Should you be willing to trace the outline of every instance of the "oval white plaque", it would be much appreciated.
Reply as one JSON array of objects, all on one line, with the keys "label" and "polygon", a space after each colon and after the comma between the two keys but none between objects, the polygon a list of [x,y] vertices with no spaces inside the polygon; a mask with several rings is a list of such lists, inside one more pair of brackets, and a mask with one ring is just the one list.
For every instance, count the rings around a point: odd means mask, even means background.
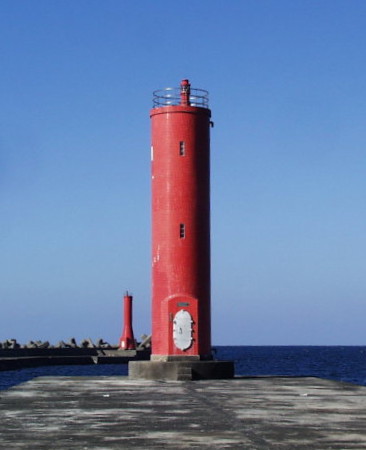
[{"label": "oval white plaque", "polygon": [[174,343],[177,348],[181,350],[186,350],[191,346],[192,342],[192,325],[193,321],[191,316],[189,312],[184,310],[180,310],[175,314],[173,322],[173,335]]}]

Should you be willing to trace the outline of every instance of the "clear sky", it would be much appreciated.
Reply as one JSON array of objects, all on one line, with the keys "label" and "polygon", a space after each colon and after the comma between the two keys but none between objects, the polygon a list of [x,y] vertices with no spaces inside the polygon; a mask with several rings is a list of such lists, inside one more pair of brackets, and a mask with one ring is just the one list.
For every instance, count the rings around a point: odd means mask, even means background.
[{"label": "clear sky", "polygon": [[181,79],[190,78],[193,87],[208,89],[215,126],[212,130],[212,312],[213,344],[229,345],[366,344],[366,125],[366,2],[362,0],[223,0],[179,1],[1,0],[0,13],[0,340],[13,337],[23,343],[38,339],[52,341],[101,337],[116,344],[122,329],[122,296],[126,288],[134,293],[134,335],[150,332],[150,111],[153,90],[178,85]]}]

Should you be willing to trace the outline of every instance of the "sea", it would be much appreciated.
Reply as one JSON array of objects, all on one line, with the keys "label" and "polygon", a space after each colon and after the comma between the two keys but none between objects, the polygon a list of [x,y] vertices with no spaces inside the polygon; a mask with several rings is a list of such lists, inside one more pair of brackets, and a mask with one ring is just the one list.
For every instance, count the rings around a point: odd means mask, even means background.
[{"label": "sea", "polygon": [[[233,360],[235,364],[235,376],[311,376],[334,380],[366,386],[366,346],[214,346],[215,359],[222,360]],[[126,364],[106,364],[104,365],[82,365],[50,366],[7,371],[0,372],[0,390],[4,390],[39,376],[127,376],[128,369]]]}]

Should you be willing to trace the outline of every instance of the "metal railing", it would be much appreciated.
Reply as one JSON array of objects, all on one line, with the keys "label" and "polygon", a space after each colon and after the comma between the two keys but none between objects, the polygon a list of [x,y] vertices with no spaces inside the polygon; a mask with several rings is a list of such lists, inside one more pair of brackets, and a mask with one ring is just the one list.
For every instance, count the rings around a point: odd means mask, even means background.
[{"label": "metal railing", "polygon": [[[182,105],[182,92],[181,88],[164,88],[166,89],[157,90],[153,92],[153,108],[168,106],[175,106]],[[196,89],[190,88],[189,95],[188,105],[191,106],[206,108],[209,108],[208,101],[209,92],[202,89]]]}]

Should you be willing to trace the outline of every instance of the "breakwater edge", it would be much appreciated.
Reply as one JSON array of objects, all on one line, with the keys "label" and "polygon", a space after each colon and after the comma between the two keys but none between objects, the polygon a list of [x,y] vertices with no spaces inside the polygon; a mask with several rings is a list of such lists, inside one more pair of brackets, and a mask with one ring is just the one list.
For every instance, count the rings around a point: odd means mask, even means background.
[{"label": "breakwater edge", "polygon": [[[215,346],[215,356],[219,359],[235,360],[235,376],[291,376],[295,377],[306,376],[312,376],[351,383],[366,386],[366,346]],[[16,370],[0,371],[0,389],[4,389],[40,376],[127,376],[127,364],[120,363],[116,364],[61,365],[43,367],[35,367]]]}]

